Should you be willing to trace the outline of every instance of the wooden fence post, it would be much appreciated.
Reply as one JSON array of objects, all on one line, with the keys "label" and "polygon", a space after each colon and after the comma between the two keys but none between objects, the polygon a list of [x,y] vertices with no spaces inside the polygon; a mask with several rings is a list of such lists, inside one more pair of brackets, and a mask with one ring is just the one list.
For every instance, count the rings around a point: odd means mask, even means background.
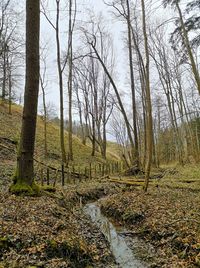
[{"label": "wooden fence post", "polygon": [[90,162],[89,169],[89,180],[93,179],[92,178],[92,164]]},{"label": "wooden fence post", "polygon": [[76,183],[76,179],[74,175],[76,174],[74,174],[75,172],[75,166],[73,164],[72,169],[72,173],[73,181],[74,185]]},{"label": "wooden fence post", "polygon": [[105,166],[103,162],[102,169],[102,178],[105,174]]},{"label": "wooden fence post", "polygon": [[47,185],[51,184],[50,183],[50,179],[49,168],[47,168]]},{"label": "wooden fence post", "polygon": [[44,186],[44,179],[43,172],[43,168],[41,168],[41,176],[40,174],[41,178],[41,185]]},{"label": "wooden fence post", "polygon": [[94,174],[96,180],[97,177],[97,169],[96,164],[94,168]]},{"label": "wooden fence post", "polygon": [[101,176],[102,172],[102,166],[100,162],[99,164],[99,176]]},{"label": "wooden fence post", "polygon": [[53,187],[57,186],[56,185],[58,174],[58,170],[56,170],[55,179],[54,180]]},{"label": "wooden fence post", "polygon": [[69,172],[69,167],[67,170],[67,183],[69,184],[70,183]]},{"label": "wooden fence post", "polygon": [[78,176],[78,181],[81,182],[81,175],[80,166],[78,166],[78,172],[77,170]]},{"label": "wooden fence post", "polygon": [[85,167],[85,180],[87,180],[87,167]]},{"label": "wooden fence post", "polygon": [[64,165],[63,163],[61,167],[62,175],[62,186],[64,186],[65,182],[65,178],[64,169]]}]

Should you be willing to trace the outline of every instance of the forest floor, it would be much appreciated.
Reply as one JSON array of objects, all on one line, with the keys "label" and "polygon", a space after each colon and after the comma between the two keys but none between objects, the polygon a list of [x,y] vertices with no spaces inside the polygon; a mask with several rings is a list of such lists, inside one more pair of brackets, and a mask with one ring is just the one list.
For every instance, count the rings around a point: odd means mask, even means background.
[{"label": "forest floor", "polygon": [[[136,237],[152,245],[154,252],[153,256],[141,254],[141,258],[146,260],[150,264],[149,267],[163,267],[167,268],[189,267],[200,267],[200,165],[173,166],[166,166],[159,169],[153,169],[148,193],[144,194],[142,190],[143,180],[143,175],[126,177],[122,175],[108,179],[66,185],[64,189],[58,186],[55,193],[42,191],[39,197],[12,196],[8,191],[16,165],[16,152],[15,135],[18,135],[21,110],[16,107],[16,111],[12,116],[8,116],[5,123],[6,112],[0,106],[0,122],[3,127],[0,130],[0,268],[41,267],[103,267],[117,267],[107,241],[100,231],[83,212],[82,206],[89,202],[97,201],[103,213],[118,225],[125,226],[126,230],[122,235],[129,241]],[[77,152],[75,156],[76,162],[84,166],[86,162],[90,161],[90,147],[86,146],[82,148],[77,138],[76,142]],[[39,117],[39,132],[36,149],[38,157],[43,153],[42,123]],[[53,156],[58,155],[59,151],[54,138],[50,138],[50,146]],[[54,131],[58,132],[58,127],[49,124],[49,135],[53,135]],[[56,164],[56,160],[51,157],[48,162]],[[95,161],[101,161],[100,156],[96,156]]]},{"label": "forest floor", "polygon": [[[198,166],[177,167],[173,175],[166,174],[164,178],[157,180],[152,180],[148,193],[143,193],[141,186],[127,185],[126,181],[130,182],[131,178],[120,178],[121,183],[104,181],[86,182],[74,185],[68,185],[63,189],[58,187],[56,193],[42,192],[40,197],[19,197],[12,195],[8,192],[8,186],[11,181],[11,176],[14,166],[9,159],[9,166],[1,163],[0,172],[1,191],[0,200],[0,267],[103,267],[117,267],[108,244],[100,231],[81,210],[82,206],[89,202],[97,201],[103,213],[119,225],[124,226],[128,230],[121,235],[130,240],[136,237],[153,246],[154,256],[141,256],[147,263],[151,263],[150,267],[200,267],[200,207],[199,170]],[[186,186],[182,186],[184,178]],[[136,177],[131,180],[136,182]]]},{"label": "forest floor", "polygon": [[1,193],[0,200],[0,267],[22,267],[20,268],[29,267],[81,267],[114,267],[115,262],[108,245],[102,233],[93,225],[88,217],[81,212],[80,205],[80,200],[83,205],[86,201],[97,199],[104,195],[109,193],[111,188],[106,185],[91,185],[89,186],[83,185],[78,188],[70,185],[67,190],[58,190],[56,194],[44,192],[38,197],[19,197],[5,193]]}]

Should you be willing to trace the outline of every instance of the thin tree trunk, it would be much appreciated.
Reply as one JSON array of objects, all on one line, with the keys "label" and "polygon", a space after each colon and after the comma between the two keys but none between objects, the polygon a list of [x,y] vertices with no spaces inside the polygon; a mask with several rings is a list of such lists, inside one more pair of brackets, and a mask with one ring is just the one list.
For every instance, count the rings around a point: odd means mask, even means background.
[{"label": "thin tree trunk", "polygon": [[187,32],[185,27],[181,10],[179,5],[177,1],[176,2],[176,6],[179,14],[181,25],[181,26],[183,33],[183,41],[187,49],[188,54],[191,64],[192,69],[197,86],[197,88],[200,96],[200,77],[197,66],[195,62],[191,46],[190,45],[190,44]]},{"label": "thin tree trunk", "polygon": [[3,75],[2,90],[2,100],[5,100],[6,96],[6,87],[7,71],[7,65],[6,56],[6,52],[7,46],[5,46],[3,54]]},{"label": "thin tree trunk", "polygon": [[69,63],[69,68],[68,87],[68,93],[69,105],[68,109],[69,117],[68,136],[68,154],[69,160],[73,161],[73,149],[72,130],[72,0],[69,0],[69,30],[68,47],[69,55],[68,59]]},{"label": "thin tree trunk", "polygon": [[48,154],[47,141],[47,114],[46,99],[45,90],[43,82],[41,77],[40,76],[40,81],[42,92],[43,105],[44,115],[44,120],[43,118],[44,122],[44,152],[46,158]]},{"label": "thin tree trunk", "polygon": [[57,7],[56,24],[56,29],[55,27],[56,32],[56,36],[57,54],[57,64],[59,79],[60,97],[60,142],[62,158],[62,162],[66,164],[67,162],[65,146],[64,137],[64,109],[63,90],[63,80],[61,62],[61,55],[60,48],[59,29],[59,20],[60,14],[59,5],[60,1],[58,0],[56,0]]},{"label": "thin tree trunk", "polygon": [[12,113],[11,108],[12,110],[12,82],[11,69],[11,65],[9,68],[8,80],[9,94],[9,112],[10,116]]},{"label": "thin tree trunk", "polygon": [[143,26],[144,44],[145,48],[146,64],[145,72],[146,100],[146,108],[147,118],[146,116],[147,124],[147,153],[146,151],[147,157],[145,169],[145,180],[144,191],[146,192],[148,188],[149,183],[150,173],[152,161],[153,138],[153,132],[152,113],[151,96],[150,87],[149,63],[150,64],[149,58],[148,39],[147,35],[146,24],[146,20],[145,7],[144,0],[141,0],[142,8],[142,18]]},{"label": "thin tree trunk", "polygon": [[132,101],[133,119],[134,140],[135,144],[135,164],[136,164],[138,168],[140,163],[139,158],[139,147],[138,140],[137,121],[137,110],[136,105],[135,90],[135,86],[133,69],[133,65],[132,48],[132,43],[131,24],[130,11],[129,0],[126,0],[127,4],[127,17],[128,35],[128,42],[129,58],[130,76],[131,85]]},{"label": "thin tree trunk", "polygon": [[133,161],[132,164],[134,164],[134,160],[133,162],[134,156],[134,144],[131,132],[131,130],[128,118],[126,114],[126,112],[122,103],[121,98],[118,91],[116,86],[108,70],[100,56],[96,48],[92,42],[91,45],[96,55],[104,70],[107,75],[114,90],[119,104],[122,115],[123,115],[127,130],[129,140],[131,149],[131,160]]}]

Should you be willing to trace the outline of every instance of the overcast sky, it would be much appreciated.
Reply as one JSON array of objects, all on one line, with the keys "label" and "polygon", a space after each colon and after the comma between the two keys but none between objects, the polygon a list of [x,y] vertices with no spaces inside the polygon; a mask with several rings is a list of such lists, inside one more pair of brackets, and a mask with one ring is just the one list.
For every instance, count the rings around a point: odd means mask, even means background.
[{"label": "overcast sky", "polygon": [[[46,90],[47,92],[47,99],[55,104],[58,109],[59,105],[59,91],[57,75],[56,54],[55,31],[49,24],[43,14],[41,17],[41,36],[42,46],[46,46],[47,56],[47,73],[48,85]],[[115,22],[110,13],[108,7],[104,4],[102,0],[77,0],[77,25],[87,20],[87,16],[88,10],[93,10],[97,14],[101,11],[105,19],[106,23],[110,29],[110,31],[112,30],[115,41],[115,54],[118,55],[118,70],[121,63],[119,63],[120,59],[123,58],[122,52],[123,44],[121,36],[122,36],[123,27],[122,23]],[[66,47],[67,41],[67,28],[68,30],[67,21],[67,10],[61,7],[61,13],[60,32],[61,42],[63,53]],[[56,16],[55,7],[55,0],[49,0],[48,11],[49,9],[49,15],[52,21],[55,22],[55,14]],[[74,36],[74,44],[81,45],[78,37],[79,31],[75,29]],[[39,102],[41,106],[42,98],[40,95]],[[67,104],[67,95],[65,99],[66,101],[65,108]]]},{"label": "overcast sky", "polygon": [[[116,60],[116,66],[117,76],[118,80],[116,81],[120,89],[124,90],[127,86],[128,71],[126,50],[124,50],[124,32],[126,28],[124,24],[116,20],[110,12],[112,9],[106,6],[103,2],[103,0],[77,0],[77,25],[87,20],[88,10],[93,10],[97,14],[102,13],[105,19],[105,22],[108,27],[108,30],[112,33],[114,41],[114,51]],[[47,99],[55,104],[58,109],[59,107],[59,91],[57,75],[56,54],[55,31],[49,24],[46,20],[42,14],[41,19],[41,34],[42,46],[46,45],[47,51],[47,73],[48,85],[46,90],[47,92]],[[160,7],[162,2],[161,0],[148,0],[144,2],[147,6],[148,10],[151,10],[151,19],[155,19],[159,18],[159,20],[167,19],[170,15],[168,10],[168,13],[164,12],[162,7]],[[61,36],[62,50],[64,51],[66,47],[67,41],[67,28],[68,30],[67,21],[68,21],[67,10],[62,7],[61,10],[60,35]],[[49,0],[48,8],[50,17],[53,23],[55,22],[55,14],[56,16],[55,7],[55,0]],[[74,44],[79,46],[79,32],[77,29],[74,34]],[[67,106],[67,95],[65,95],[65,109]],[[40,95],[39,103],[41,104],[42,99]],[[67,2],[63,0],[61,3]],[[138,0],[138,4],[140,1]]]}]

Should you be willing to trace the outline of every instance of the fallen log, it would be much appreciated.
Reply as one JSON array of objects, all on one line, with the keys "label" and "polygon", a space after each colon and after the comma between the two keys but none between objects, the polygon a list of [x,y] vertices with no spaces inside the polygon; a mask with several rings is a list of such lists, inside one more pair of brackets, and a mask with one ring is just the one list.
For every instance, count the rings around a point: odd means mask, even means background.
[{"label": "fallen log", "polygon": [[142,186],[142,183],[141,182],[133,181],[135,182],[130,181],[126,181],[120,180],[119,180],[112,179],[108,181],[111,182],[120,184],[124,184],[130,186]]},{"label": "fallen log", "polygon": [[110,179],[110,176],[108,175],[107,175],[100,177],[99,180]]}]

